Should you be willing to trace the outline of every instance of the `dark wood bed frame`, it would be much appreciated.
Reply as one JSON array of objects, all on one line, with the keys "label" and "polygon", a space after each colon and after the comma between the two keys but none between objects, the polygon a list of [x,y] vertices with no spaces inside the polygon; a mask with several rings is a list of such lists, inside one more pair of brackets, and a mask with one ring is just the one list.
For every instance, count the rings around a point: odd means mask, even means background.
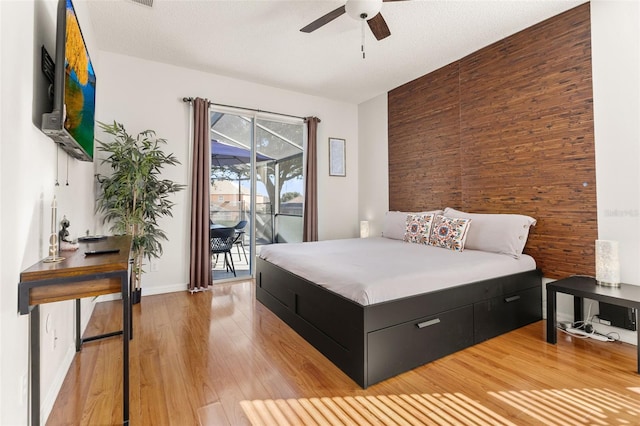
[{"label": "dark wood bed frame", "polygon": [[481,281],[387,302],[363,306],[287,271],[258,257],[256,280],[256,298],[298,333],[363,388],[480,342],[542,319],[542,301],[541,272],[537,270]]}]

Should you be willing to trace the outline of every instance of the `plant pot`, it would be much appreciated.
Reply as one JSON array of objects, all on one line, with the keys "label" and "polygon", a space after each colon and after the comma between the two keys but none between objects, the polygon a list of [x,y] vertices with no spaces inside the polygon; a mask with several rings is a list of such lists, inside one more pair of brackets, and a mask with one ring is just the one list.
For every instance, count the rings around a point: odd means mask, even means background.
[{"label": "plant pot", "polygon": [[132,290],[131,295],[131,304],[136,304],[140,303],[141,299],[141,288],[137,288],[139,289]]}]

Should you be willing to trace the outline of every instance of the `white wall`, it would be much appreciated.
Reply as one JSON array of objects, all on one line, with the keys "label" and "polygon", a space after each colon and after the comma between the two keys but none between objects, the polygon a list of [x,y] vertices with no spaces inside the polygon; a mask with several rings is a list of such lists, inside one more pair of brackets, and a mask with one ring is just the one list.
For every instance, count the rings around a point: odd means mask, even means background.
[{"label": "white wall", "polygon": [[[343,238],[356,236],[358,227],[358,200],[354,195],[358,189],[358,146],[357,105],[315,97],[201,72],[102,51],[97,87],[100,109],[97,120],[106,122],[121,121],[131,134],[146,129],[154,129],[158,135],[169,140],[167,150],[174,153],[183,165],[168,169],[168,177],[180,183],[188,184],[189,105],[181,101],[183,97],[202,97],[218,103],[272,111],[301,116],[318,116],[321,120],[318,129],[318,143],[319,239]],[[188,222],[190,189],[175,195],[174,217],[164,219],[160,224],[167,232],[169,241],[163,243],[164,254],[158,262],[158,272],[149,272],[143,276],[143,295],[185,289],[188,277]],[[347,177],[328,177],[328,137],[344,138],[347,142]]]},{"label": "white wall", "polygon": [[[615,240],[619,243],[622,282],[640,285],[640,196],[640,3],[633,1],[611,1],[597,0],[591,2],[592,57],[597,196],[598,216],[598,239]],[[626,342],[637,343],[635,333],[610,327],[597,326],[605,331],[618,331]]]},{"label": "white wall", "polygon": [[635,282],[640,284],[640,205],[640,88],[640,6],[638,2],[624,1],[593,1],[591,5],[592,23],[592,56],[596,151],[596,166],[598,213],[598,238],[620,241],[621,277],[623,282]]},{"label": "white wall", "polygon": [[[0,425],[27,424],[27,402],[22,393],[22,382],[28,371],[29,340],[28,317],[17,314],[17,291],[20,272],[47,255],[51,216],[50,207],[54,194],[58,201],[59,220],[66,214],[71,223],[71,232],[76,233],[94,226],[93,207],[93,164],[70,160],[67,185],[67,156],[60,151],[58,161],[60,186],[55,187],[57,150],[54,143],[33,124],[43,88],[40,66],[40,48],[43,43],[52,55],[54,51],[56,1],[0,1],[1,79],[0,84],[2,91],[0,113],[1,126],[0,171],[0,272],[1,276],[0,297],[0,380],[2,387],[0,402]],[[61,302],[41,306],[41,410],[45,418],[49,413],[75,350],[74,341],[73,302]],[[96,69],[100,70],[91,26],[81,2],[75,7]],[[83,324],[87,322],[93,307],[88,299],[83,305]],[[44,323],[49,315],[50,332],[46,333]]]},{"label": "white wall", "polygon": [[[640,79],[640,36],[639,31],[640,15],[638,2],[624,1],[595,0],[591,3],[593,86],[598,218],[598,234],[600,239],[611,239],[620,241],[621,277],[623,282],[640,285],[640,190],[640,131],[638,118],[640,114]],[[359,192],[368,196],[360,196],[360,217],[367,215],[376,218],[375,227],[380,226],[377,218],[382,217],[389,205],[368,198],[382,189],[380,175],[388,175],[388,162],[386,156],[371,155],[365,145],[371,142],[362,135],[360,142],[360,169]],[[387,106],[380,96],[359,106],[360,133],[364,133],[369,125],[374,127],[380,122],[387,122]],[[572,301],[568,296],[558,295],[558,318],[568,320],[573,317]],[[623,341],[634,344],[638,341],[634,332],[598,325],[598,330],[619,332]],[[378,149],[386,149],[387,138],[385,130],[385,142],[374,139]],[[598,305],[594,302],[592,314],[596,313]]]},{"label": "white wall", "polygon": [[360,104],[358,108],[359,142],[359,185],[358,196],[360,220],[369,220],[370,236],[381,236],[383,229],[383,219],[389,205],[388,174],[388,116],[387,111],[388,105],[387,92],[366,102]]}]

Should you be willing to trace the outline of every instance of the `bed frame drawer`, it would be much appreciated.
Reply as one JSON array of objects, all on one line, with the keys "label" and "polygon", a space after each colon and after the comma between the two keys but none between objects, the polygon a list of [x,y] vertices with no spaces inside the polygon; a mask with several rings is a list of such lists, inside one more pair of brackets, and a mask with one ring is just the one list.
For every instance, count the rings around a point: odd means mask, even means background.
[{"label": "bed frame drawer", "polygon": [[467,347],[473,344],[473,308],[471,304],[463,307],[444,312],[438,314],[368,333],[367,338],[368,351],[367,368],[368,383],[372,384],[393,376]]},{"label": "bed frame drawer", "polygon": [[485,301],[478,302],[474,304],[474,330],[475,344],[531,323],[538,321],[542,318],[542,295],[541,288],[536,287],[516,293],[489,299]]}]

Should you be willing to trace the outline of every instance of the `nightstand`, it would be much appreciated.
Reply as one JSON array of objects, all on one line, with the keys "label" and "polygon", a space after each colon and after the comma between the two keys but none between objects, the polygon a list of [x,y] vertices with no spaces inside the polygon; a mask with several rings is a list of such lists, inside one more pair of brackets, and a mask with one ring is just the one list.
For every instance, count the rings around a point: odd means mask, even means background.
[{"label": "nightstand", "polygon": [[[557,305],[556,296],[558,292],[568,294],[574,296],[574,321],[583,321],[583,298],[587,298],[592,300],[605,302],[611,304],[636,309],[636,323],[638,323],[640,307],[640,286],[621,283],[620,287],[605,287],[596,284],[596,280],[590,277],[576,276],[567,278],[548,283],[546,287],[547,293],[547,342],[553,344],[557,344],[556,315],[556,309]],[[640,332],[638,332],[638,347],[637,370],[640,374]]]}]

